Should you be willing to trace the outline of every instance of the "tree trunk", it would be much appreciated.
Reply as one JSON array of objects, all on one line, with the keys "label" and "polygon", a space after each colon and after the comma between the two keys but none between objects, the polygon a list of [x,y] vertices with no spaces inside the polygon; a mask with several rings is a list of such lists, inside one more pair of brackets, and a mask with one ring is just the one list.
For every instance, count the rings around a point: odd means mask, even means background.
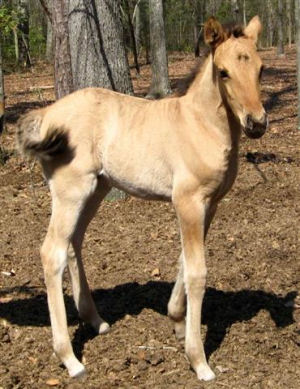
[{"label": "tree trunk", "polygon": [[280,56],[284,56],[284,46],[283,27],[283,0],[278,0],[278,5],[277,24],[278,34],[277,51],[277,55]]},{"label": "tree trunk", "polygon": [[[2,56],[2,42],[0,39],[0,134],[3,132],[4,128],[4,113],[5,109],[4,92],[4,87],[3,70],[2,65],[3,67]],[[3,0],[0,0],[0,8],[3,4]]]},{"label": "tree trunk", "polygon": [[291,0],[287,0],[286,4],[287,8],[287,20],[288,18],[287,28],[288,42],[290,48],[292,44],[292,4]]},{"label": "tree trunk", "polygon": [[125,1],[127,16],[128,23],[132,45],[132,50],[134,58],[134,62],[137,73],[140,74],[140,70],[138,60],[138,56],[136,42],[134,27],[131,17],[131,8],[130,4],[128,0],[123,0]]},{"label": "tree trunk", "polygon": [[19,64],[19,41],[18,37],[17,28],[13,28],[14,44],[15,54],[15,58],[16,64]]},{"label": "tree trunk", "polygon": [[272,47],[273,45],[274,29],[273,10],[272,0],[267,0],[267,23],[268,39],[267,39],[269,47]]},{"label": "tree trunk", "polygon": [[46,43],[46,50],[45,54],[47,61],[52,62],[53,58],[54,45],[53,26],[53,0],[40,0],[40,3],[46,15],[47,21]]},{"label": "tree trunk", "polygon": [[171,92],[168,75],[168,66],[165,35],[163,13],[163,7],[162,0],[149,0],[149,13],[150,35],[151,59],[152,80],[151,83],[150,90],[147,96],[149,98],[160,98],[165,96]]},{"label": "tree trunk", "polygon": [[51,23],[53,23],[52,13],[53,11],[53,1],[55,0],[40,0],[40,3],[44,11]]},{"label": "tree trunk", "polygon": [[296,18],[295,16],[296,21],[297,41],[297,73],[298,93],[298,130],[300,130],[300,0],[295,0],[295,12]]},{"label": "tree trunk", "polygon": [[233,19],[235,22],[236,23],[240,23],[241,18],[240,17],[240,9],[238,3],[238,1],[236,0],[231,0],[231,7],[233,18]]},{"label": "tree trunk", "polygon": [[133,89],[130,76],[128,61],[125,49],[123,35],[123,27],[121,22],[120,7],[120,0],[115,0],[109,3],[105,0],[69,0],[69,23],[70,43],[72,63],[74,87],[78,89],[90,86],[107,88],[124,93],[133,94]]},{"label": "tree trunk", "polygon": [[69,43],[68,20],[68,0],[53,0],[53,12],[52,16],[53,20],[53,26],[55,46],[55,56],[54,60],[55,76],[55,93],[57,99],[62,97],[68,94],[73,91],[73,82],[71,62],[70,49]]},{"label": "tree trunk", "polygon": [[246,26],[247,24],[246,9],[246,0],[243,0],[243,25]]},{"label": "tree trunk", "polygon": [[31,65],[31,61],[29,49],[29,4],[28,0],[19,0],[19,4],[18,8],[20,13],[20,19],[21,21],[18,26],[18,29],[20,33],[20,36],[18,40],[19,50],[19,60],[22,65],[26,67],[30,67]]},{"label": "tree trunk", "polygon": [[141,0],[138,0],[135,6],[132,19],[134,27],[135,44],[136,46],[137,55],[138,57],[140,53],[141,43],[141,13],[140,4]]},{"label": "tree trunk", "polygon": [[150,47],[149,16],[149,1],[141,0],[139,3],[139,7],[140,15],[142,30],[142,39],[145,50],[145,56],[146,64],[150,64],[151,60],[150,59]]},{"label": "tree trunk", "polygon": [[47,28],[46,47],[46,53],[45,53],[47,61],[51,62],[53,59],[53,46],[54,42],[52,21],[53,7],[53,2],[52,0],[48,0],[46,5],[46,9],[45,11],[47,15]]},{"label": "tree trunk", "polygon": [[202,26],[204,22],[204,1],[202,0],[195,0],[194,5],[194,51],[195,57],[199,57],[200,55],[200,44],[202,35],[202,31],[203,27]]},{"label": "tree trunk", "polygon": [[47,61],[51,62],[53,58],[53,31],[51,22],[48,18],[47,23],[47,29],[46,48],[46,53],[45,53]]}]

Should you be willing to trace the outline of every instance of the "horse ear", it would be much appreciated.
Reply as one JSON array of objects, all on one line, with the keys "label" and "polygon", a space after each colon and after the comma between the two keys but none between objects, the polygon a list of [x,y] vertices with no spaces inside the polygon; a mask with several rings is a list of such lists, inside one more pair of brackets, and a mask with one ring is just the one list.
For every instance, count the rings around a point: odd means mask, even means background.
[{"label": "horse ear", "polygon": [[214,17],[210,17],[206,22],[204,26],[204,40],[206,44],[210,46],[214,51],[225,39],[225,33],[222,26]]},{"label": "horse ear", "polygon": [[244,31],[244,33],[247,37],[253,39],[257,44],[258,37],[260,34],[262,30],[262,25],[259,16],[254,16],[256,17],[253,17],[245,28]]}]

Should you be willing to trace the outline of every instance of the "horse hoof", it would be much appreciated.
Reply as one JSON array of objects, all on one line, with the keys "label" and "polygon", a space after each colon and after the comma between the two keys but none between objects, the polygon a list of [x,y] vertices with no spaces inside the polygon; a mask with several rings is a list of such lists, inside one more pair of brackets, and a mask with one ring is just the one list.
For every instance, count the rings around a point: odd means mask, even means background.
[{"label": "horse hoof", "polygon": [[82,377],[86,374],[86,370],[84,366],[84,365],[79,362],[75,365],[77,366],[73,366],[70,368],[68,370],[70,377],[73,378],[78,379]]},{"label": "horse hoof", "polygon": [[209,366],[205,364],[200,364],[196,369],[197,376],[199,380],[208,381],[212,380],[216,377],[214,373],[210,368]]},{"label": "horse hoof", "polygon": [[99,327],[99,334],[104,334],[108,332],[109,332],[110,328],[109,324],[106,322],[102,322]]}]

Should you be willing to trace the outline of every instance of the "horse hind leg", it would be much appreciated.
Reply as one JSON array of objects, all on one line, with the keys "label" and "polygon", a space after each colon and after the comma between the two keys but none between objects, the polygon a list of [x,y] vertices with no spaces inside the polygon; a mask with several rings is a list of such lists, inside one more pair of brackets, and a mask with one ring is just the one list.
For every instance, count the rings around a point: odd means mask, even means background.
[{"label": "horse hind leg", "polygon": [[48,301],[53,339],[53,343],[54,351],[66,367],[71,377],[75,377],[84,373],[85,369],[75,356],[71,344],[67,326],[66,313],[64,302],[62,287],[62,278],[64,270],[67,265],[67,252],[76,228],[77,223],[85,206],[86,202],[95,188],[97,178],[91,174],[85,174],[78,172],[74,175],[72,171],[68,170],[63,170],[60,174],[58,173],[51,178],[50,182],[50,186],[52,198],[52,213],[48,230],[43,244],[41,250],[41,257],[43,265]]},{"label": "horse hind leg", "polygon": [[73,293],[75,304],[79,313],[80,318],[84,321],[92,325],[97,334],[106,333],[109,329],[109,324],[104,321],[99,315],[94,302],[90,291],[85,273],[81,255],[81,250],[85,232],[90,222],[96,213],[102,201],[111,188],[103,181],[98,181],[97,188],[87,201],[79,219],[72,239],[72,243],[69,247],[68,254],[68,264],[69,272],[71,277]]}]

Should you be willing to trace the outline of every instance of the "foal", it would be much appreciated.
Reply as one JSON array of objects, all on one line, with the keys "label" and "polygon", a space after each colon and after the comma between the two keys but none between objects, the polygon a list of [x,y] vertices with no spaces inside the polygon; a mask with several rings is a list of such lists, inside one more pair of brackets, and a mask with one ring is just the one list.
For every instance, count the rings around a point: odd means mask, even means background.
[{"label": "foal", "polygon": [[37,156],[41,162],[52,195],[52,213],[49,228],[41,250],[53,336],[54,349],[72,377],[80,376],[86,370],[73,353],[68,332],[62,288],[62,277],[64,269],[68,265],[71,277],[75,302],[81,318],[90,323],[98,333],[105,333],[110,327],[98,314],[90,293],[81,258],[81,247],[86,229],[103,199],[113,186],[142,198],[172,201],[176,210],[180,226],[182,244],[179,273],[168,306],[169,317],[174,321],[177,338],[185,338],[185,351],[199,379],[209,380],[215,377],[206,360],[200,333],[202,302],[205,290],[206,270],[204,251],[204,240],[218,203],[231,187],[237,174],[238,148],[241,127],[249,138],[257,138],[263,135],[267,127],[267,117],[261,102],[259,81],[262,68],[262,64],[256,49],[256,42],[261,29],[259,17],[254,17],[244,30],[225,31],[216,19],[210,18],[205,25],[205,40],[212,50],[183,96],[154,101],[150,101],[98,88],[80,90],[63,98],[49,107],[30,112],[21,119],[18,126],[18,142],[21,152]]}]

